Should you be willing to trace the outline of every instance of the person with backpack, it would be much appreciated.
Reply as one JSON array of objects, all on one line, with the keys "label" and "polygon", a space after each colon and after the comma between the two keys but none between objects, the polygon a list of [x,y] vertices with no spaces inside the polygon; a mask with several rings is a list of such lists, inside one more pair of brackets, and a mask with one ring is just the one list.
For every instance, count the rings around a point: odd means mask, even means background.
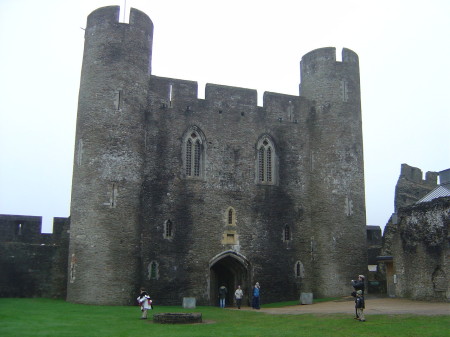
[{"label": "person with backpack", "polygon": [[143,287],[142,289],[141,287],[141,292],[137,299],[138,302],[141,308],[142,314],[141,319],[147,319],[147,311],[152,309],[152,301],[150,297]]}]

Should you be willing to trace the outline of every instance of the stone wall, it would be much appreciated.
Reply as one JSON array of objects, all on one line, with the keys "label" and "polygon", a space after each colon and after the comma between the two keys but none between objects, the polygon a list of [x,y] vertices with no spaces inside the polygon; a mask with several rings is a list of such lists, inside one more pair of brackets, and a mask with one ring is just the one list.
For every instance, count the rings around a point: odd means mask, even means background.
[{"label": "stone wall", "polygon": [[68,240],[69,219],[64,218],[54,218],[53,229],[53,234],[41,234],[41,228],[42,218],[34,216],[6,215],[0,215],[0,297],[41,297],[66,298],[67,274]]},{"label": "stone wall", "polygon": [[98,9],[89,15],[86,29],[78,111],[71,211],[70,264],[68,301],[97,304],[131,304],[139,286],[144,286],[163,303],[181,303],[182,297],[196,297],[199,304],[215,304],[218,285],[225,282],[230,291],[240,283],[247,295],[256,281],[260,282],[265,302],[298,298],[301,291],[314,292],[315,296],[337,296],[350,292],[349,279],[366,270],[364,178],[358,55],[349,49],[342,50],[342,61],[336,61],[336,48],[322,48],[309,53],[301,59],[301,92],[299,96],[264,93],[263,106],[257,106],[257,90],[213,84],[206,84],[205,99],[198,99],[197,82],[151,75],[151,64],[153,24],[148,16],[135,9],[130,10],[130,24],[118,23],[119,7],[112,6]]},{"label": "stone wall", "polygon": [[401,164],[401,172],[395,188],[395,193],[394,206],[395,210],[407,206],[412,205],[438,186],[437,183],[438,172],[426,172],[424,180],[423,177],[422,171],[418,168],[410,166],[406,164]]},{"label": "stone wall", "polygon": [[450,265],[448,261],[450,250],[448,239],[450,219],[450,197],[436,199],[432,201],[401,208],[397,211],[397,223],[391,221],[387,224],[384,235],[384,255],[389,255],[393,257],[395,273],[394,279],[395,291],[395,296],[419,299],[450,300],[450,294],[449,284],[450,278]]}]

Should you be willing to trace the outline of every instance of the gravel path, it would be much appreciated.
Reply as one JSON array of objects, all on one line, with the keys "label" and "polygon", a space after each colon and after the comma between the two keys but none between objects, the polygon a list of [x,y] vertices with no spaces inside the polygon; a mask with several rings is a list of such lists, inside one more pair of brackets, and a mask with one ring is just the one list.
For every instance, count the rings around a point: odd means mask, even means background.
[{"label": "gravel path", "polygon": [[[389,298],[373,298],[367,297],[366,304],[365,314],[369,315],[384,314],[401,314],[424,315],[450,315],[450,303],[435,302],[415,301],[405,299]],[[305,305],[291,306],[279,308],[264,308],[264,304],[259,311],[268,314],[289,314],[293,315],[306,314],[326,314],[341,313],[353,315],[355,311],[353,298],[351,297],[335,301],[323,302],[310,305]],[[253,310],[250,307],[243,310]]]}]

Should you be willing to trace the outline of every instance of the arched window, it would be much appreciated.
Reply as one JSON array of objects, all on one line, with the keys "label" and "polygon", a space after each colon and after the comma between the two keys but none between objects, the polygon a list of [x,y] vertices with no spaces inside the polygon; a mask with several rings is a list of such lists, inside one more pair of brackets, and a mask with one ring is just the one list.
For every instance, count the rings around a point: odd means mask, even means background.
[{"label": "arched window", "polygon": [[294,269],[296,279],[297,278],[303,278],[305,277],[305,273],[303,263],[302,265],[301,261],[296,261]]},{"label": "arched window", "polygon": [[159,277],[159,266],[157,262],[155,261],[151,261],[148,266],[148,279],[158,279]]},{"label": "arched window", "polygon": [[233,207],[229,207],[226,212],[226,221],[227,225],[231,226],[235,226],[236,224],[236,212]]},{"label": "arched window", "polygon": [[174,232],[173,224],[172,223],[170,219],[166,221],[165,220],[164,227],[164,237],[165,239],[169,239],[173,238]]},{"label": "arched window", "polygon": [[184,172],[186,177],[203,177],[205,154],[205,145],[204,136],[198,128],[194,126],[187,132],[184,138],[183,146],[184,168]]},{"label": "arched window", "polygon": [[276,154],[274,145],[269,136],[262,136],[257,145],[257,182],[260,184],[276,184]]}]

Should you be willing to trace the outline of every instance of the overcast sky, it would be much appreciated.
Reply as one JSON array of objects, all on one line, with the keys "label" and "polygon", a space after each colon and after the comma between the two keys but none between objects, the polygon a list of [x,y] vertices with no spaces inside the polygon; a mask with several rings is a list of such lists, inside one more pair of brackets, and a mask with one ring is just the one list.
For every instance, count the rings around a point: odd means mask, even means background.
[{"label": "overcast sky", "polygon": [[[160,76],[199,81],[199,98],[204,98],[204,84],[211,83],[257,89],[260,99],[264,91],[297,95],[300,78],[299,63],[303,55],[312,50],[323,47],[337,47],[339,57],[343,46],[359,54],[361,79],[367,224],[384,227],[394,209],[394,191],[402,162],[426,171],[439,171],[450,168],[450,116],[448,103],[450,71],[450,0],[380,0],[376,1],[294,0],[229,0],[225,1],[205,0],[126,0],[126,22],[130,6],[149,14],[155,26],[154,32],[152,74]],[[86,16],[96,8],[111,5],[124,6],[125,1],[105,0],[0,0],[0,213],[44,216],[43,232],[52,231],[52,217],[68,217],[70,212],[70,198],[76,115]]]}]

